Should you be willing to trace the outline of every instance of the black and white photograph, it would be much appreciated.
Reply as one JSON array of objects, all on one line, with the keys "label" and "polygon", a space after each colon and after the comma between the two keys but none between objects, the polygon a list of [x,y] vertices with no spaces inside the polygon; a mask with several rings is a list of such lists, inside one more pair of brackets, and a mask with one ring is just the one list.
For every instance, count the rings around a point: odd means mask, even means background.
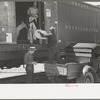
[{"label": "black and white photograph", "polygon": [[[65,88],[67,92],[68,91],[74,91],[72,88],[77,88],[82,86],[80,84],[86,85],[99,85],[100,81],[100,1],[96,0],[30,0],[23,0],[21,1],[17,0],[13,1],[13,0],[9,1],[3,0],[5,1],[0,1],[0,87],[8,85],[11,85],[12,88],[14,84],[23,86],[24,85],[30,85],[29,87],[35,89],[37,94],[36,87],[42,87],[46,93],[44,86],[48,86],[50,90],[49,84],[53,88],[54,84],[58,90],[58,86],[63,91],[61,87]],[[28,98],[26,94],[25,98],[31,99],[32,99],[30,95]],[[63,98],[66,98],[65,93]],[[28,89],[27,92],[31,90]],[[93,88],[91,87],[89,86],[89,88]],[[88,87],[84,87],[84,89],[86,88]],[[94,86],[94,90],[96,90],[95,88]],[[89,93],[89,97],[91,97],[90,95]],[[41,99],[42,95],[41,97],[38,99]],[[93,97],[96,98],[97,96]],[[62,85],[60,86],[57,85]]]}]

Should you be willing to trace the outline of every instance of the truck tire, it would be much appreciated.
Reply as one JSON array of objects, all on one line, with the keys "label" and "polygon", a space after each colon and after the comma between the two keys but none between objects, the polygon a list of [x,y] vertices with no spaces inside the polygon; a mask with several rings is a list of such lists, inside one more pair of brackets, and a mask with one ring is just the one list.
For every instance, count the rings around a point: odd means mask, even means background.
[{"label": "truck tire", "polygon": [[84,83],[94,83],[95,82],[94,77],[92,73],[93,72],[87,72],[84,77]]}]

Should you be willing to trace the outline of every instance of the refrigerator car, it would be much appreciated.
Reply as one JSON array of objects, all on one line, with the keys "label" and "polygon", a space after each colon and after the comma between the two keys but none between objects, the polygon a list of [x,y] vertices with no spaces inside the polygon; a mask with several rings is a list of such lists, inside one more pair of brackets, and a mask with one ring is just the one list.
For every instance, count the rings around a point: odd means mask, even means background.
[{"label": "refrigerator car", "polygon": [[[93,77],[95,78],[91,81],[95,83],[97,70],[98,66],[95,70],[95,64],[91,61],[91,57],[92,59],[94,53],[92,51],[94,48],[94,44],[96,45],[100,43],[100,38],[99,34],[100,30],[100,19],[99,21],[100,13],[100,8],[89,5],[84,3],[78,2],[71,0],[72,1],[66,0],[68,1],[50,1],[38,2],[39,15],[38,20],[38,28],[41,29],[46,30],[48,33],[50,26],[55,26],[57,30],[57,38],[59,46],[61,59],[61,64],[63,61],[63,64],[71,62],[78,62],[81,66],[81,61],[82,62],[87,64],[82,64],[82,65],[86,65],[91,67],[86,67],[87,70],[91,72],[89,69],[91,69],[93,73],[92,74],[94,75],[89,75],[89,77]],[[20,35],[18,35],[17,34],[16,30],[18,26],[22,20],[25,21],[27,20],[27,9],[31,6],[33,2],[27,2],[7,1],[3,1],[1,2],[0,3],[0,15],[1,13],[0,20],[0,67],[2,68],[5,66],[9,68],[13,67],[14,66],[19,67],[22,63],[23,65],[23,58],[25,53],[30,45],[32,45],[36,46],[38,50],[35,54],[35,59],[39,61],[37,62],[42,62],[46,60],[48,57],[48,42],[46,41],[39,42],[36,44],[30,44],[28,39],[22,40],[20,39]],[[79,49],[75,49],[77,51],[74,51],[74,47],[77,44]],[[88,58],[89,63],[85,63]],[[69,48],[73,51],[68,52]],[[78,43],[83,43],[82,45],[78,45]],[[89,44],[90,47],[86,46]],[[20,40],[17,39],[18,36]],[[89,52],[86,50],[89,49]],[[93,66],[89,66],[92,65],[94,65]],[[81,68],[84,69],[84,67]],[[78,72],[80,72],[79,69]],[[69,74],[71,71],[69,72],[68,70]],[[74,68],[76,67],[71,67]]]}]

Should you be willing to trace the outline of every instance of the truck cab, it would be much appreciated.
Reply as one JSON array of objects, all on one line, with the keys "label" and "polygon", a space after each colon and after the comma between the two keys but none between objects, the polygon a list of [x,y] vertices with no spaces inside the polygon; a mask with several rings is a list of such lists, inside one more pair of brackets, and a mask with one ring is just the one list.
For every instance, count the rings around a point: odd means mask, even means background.
[{"label": "truck cab", "polygon": [[[64,56],[61,57],[67,57],[63,59],[66,59],[66,63],[65,61],[66,65],[70,66],[68,68],[68,78],[70,79],[74,77],[75,78],[77,78],[77,80],[75,81],[80,82],[87,82],[85,83],[90,82],[90,83],[93,82],[97,82],[97,77],[99,73],[100,67],[100,45],[95,43],[76,43],[68,45],[65,49],[65,53],[66,56],[62,55]],[[64,52],[62,53],[63,54],[64,54]]]}]

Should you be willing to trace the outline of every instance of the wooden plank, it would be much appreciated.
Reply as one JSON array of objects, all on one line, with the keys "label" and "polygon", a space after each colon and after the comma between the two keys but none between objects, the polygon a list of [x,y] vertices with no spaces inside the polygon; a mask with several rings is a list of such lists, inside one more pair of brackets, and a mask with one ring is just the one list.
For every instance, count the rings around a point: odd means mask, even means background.
[{"label": "wooden plank", "polygon": [[81,49],[78,48],[74,49],[67,49],[67,52],[85,52],[88,53],[86,52],[91,53],[92,51],[92,49]]},{"label": "wooden plank", "polygon": [[68,53],[65,55],[73,56],[77,56],[88,57],[92,57],[92,54],[82,53]]},{"label": "wooden plank", "polygon": [[87,49],[88,48],[93,49],[99,45],[95,43],[78,43],[74,46],[72,47],[75,48],[86,48]]}]

